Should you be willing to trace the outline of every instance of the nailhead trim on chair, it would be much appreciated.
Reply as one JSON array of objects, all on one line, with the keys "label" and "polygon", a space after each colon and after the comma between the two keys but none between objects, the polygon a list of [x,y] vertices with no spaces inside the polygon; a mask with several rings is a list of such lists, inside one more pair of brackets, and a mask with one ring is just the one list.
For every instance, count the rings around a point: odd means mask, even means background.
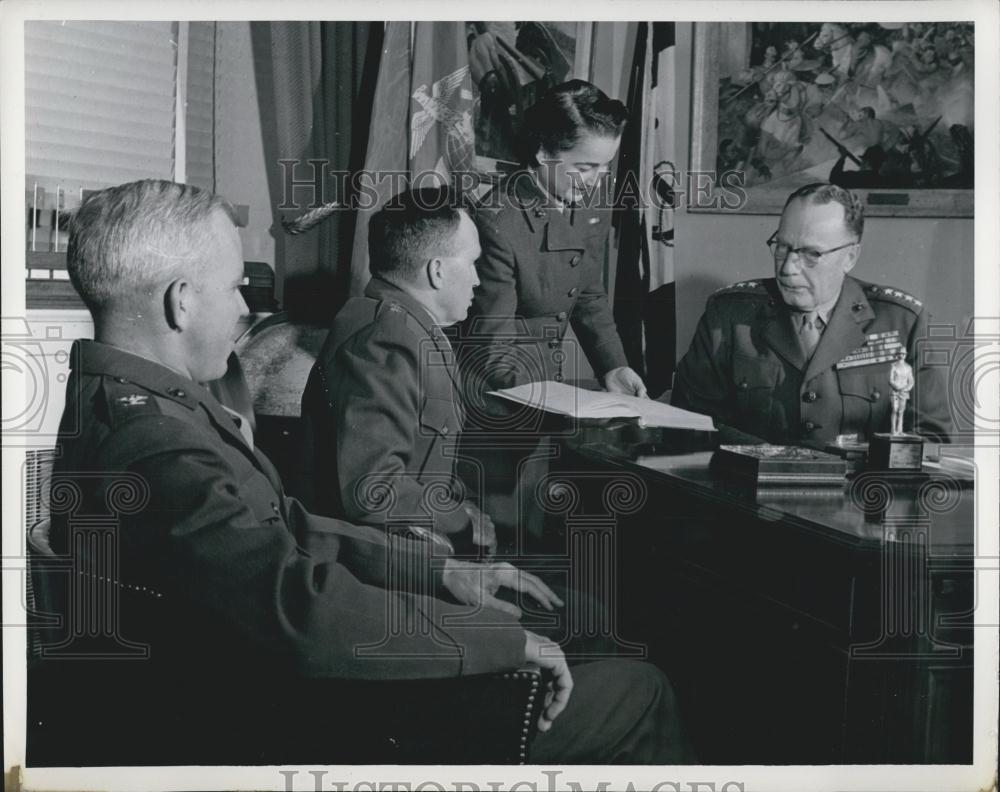
[{"label": "nailhead trim on chair", "polygon": [[526,680],[530,678],[531,682],[531,691],[528,699],[519,742],[519,764],[525,764],[528,756],[528,738],[536,694],[538,690],[540,676],[537,672],[523,671],[515,671],[503,674],[505,679]]},{"label": "nailhead trim on chair", "polygon": [[113,584],[118,587],[132,590],[145,592],[158,598],[162,598],[163,594],[153,589],[137,585],[129,584],[100,575],[97,576],[80,571],[78,575],[82,577],[86,577],[95,578],[101,581],[106,581]]}]

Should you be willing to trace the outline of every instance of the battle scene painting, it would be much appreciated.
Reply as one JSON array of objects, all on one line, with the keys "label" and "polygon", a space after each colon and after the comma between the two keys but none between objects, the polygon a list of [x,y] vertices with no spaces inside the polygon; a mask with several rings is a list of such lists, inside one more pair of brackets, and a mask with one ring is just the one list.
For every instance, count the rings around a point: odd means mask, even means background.
[{"label": "battle scene painting", "polygon": [[720,24],[716,168],[719,172],[744,171],[746,187],[791,188],[814,180],[828,180],[850,188],[887,189],[972,189],[974,180],[974,25],[970,22],[843,23],[752,22]]}]

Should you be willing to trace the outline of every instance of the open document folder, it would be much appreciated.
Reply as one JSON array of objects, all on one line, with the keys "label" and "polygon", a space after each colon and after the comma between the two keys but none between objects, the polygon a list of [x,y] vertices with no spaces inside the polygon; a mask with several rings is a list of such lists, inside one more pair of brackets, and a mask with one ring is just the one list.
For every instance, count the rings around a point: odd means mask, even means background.
[{"label": "open document folder", "polygon": [[545,380],[498,391],[492,391],[491,394],[517,403],[534,407],[547,412],[584,419],[637,418],[643,426],[702,431],[715,431],[711,417],[682,409],[654,400],[601,391],[591,391],[560,383]]}]

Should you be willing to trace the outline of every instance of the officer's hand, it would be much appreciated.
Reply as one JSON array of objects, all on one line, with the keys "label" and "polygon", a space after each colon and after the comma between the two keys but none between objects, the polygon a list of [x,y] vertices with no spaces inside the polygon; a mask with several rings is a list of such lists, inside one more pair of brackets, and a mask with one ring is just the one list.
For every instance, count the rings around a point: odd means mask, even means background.
[{"label": "officer's hand", "polygon": [[463,502],[463,508],[472,522],[473,536],[473,543],[484,549],[487,556],[491,557],[496,554],[497,545],[495,525],[489,515],[483,512],[473,503],[469,501]]},{"label": "officer's hand", "polygon": [[525,657],[527,662],[532,663],[550,671],[553,676],[538,723],[539,732],[547,732],[551,727],[552,723],[565,708],[570,698],[573,687],[573,680],[563,652],[558,645],[531,632],[526,631]]},{"label": "officer's hand", "polygon": [[496,598],[495,594],[502,587],[530,595],[549,611],[563,605],[563,601],[543,582],[535,575],[519,570],[507,562],[479,563],[448,558],[445,563],[442,579],[445,587],[459,602],[472,605],[481,605],[499,610],[519,618],[522,611],[515,605]]},{"label": "officer's hand", "polygon": [[477,86],[485,75],[501,67],[496,41],[491,33],[487,32],[479,35],[473,40],[469,48],[469,57],[470,73],[473,81]]},{"label": "officer's hand", "polygon": [[643,398],[648,396],[646,388],[641,378],[634,370],[627,366],[622,366],[607,372],[604,379],[605,388],[610,392],[631,395]]}]

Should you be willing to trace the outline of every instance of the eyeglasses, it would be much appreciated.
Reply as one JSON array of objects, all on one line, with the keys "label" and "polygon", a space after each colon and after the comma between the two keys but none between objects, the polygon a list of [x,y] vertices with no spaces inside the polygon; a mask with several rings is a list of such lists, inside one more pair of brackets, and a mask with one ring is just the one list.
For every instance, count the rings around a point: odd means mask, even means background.
[{"label": "eyeglasses", "polygon": [[817,266],[825,256],[843,249],[859,244],[858,239],[830,249],[821,251],[810,247],[793,248],[786,243],[777,241],[777,230],[766,242],[776,262],[784,262],[792,254],[798,255],[803,263],[810,268]]}]

